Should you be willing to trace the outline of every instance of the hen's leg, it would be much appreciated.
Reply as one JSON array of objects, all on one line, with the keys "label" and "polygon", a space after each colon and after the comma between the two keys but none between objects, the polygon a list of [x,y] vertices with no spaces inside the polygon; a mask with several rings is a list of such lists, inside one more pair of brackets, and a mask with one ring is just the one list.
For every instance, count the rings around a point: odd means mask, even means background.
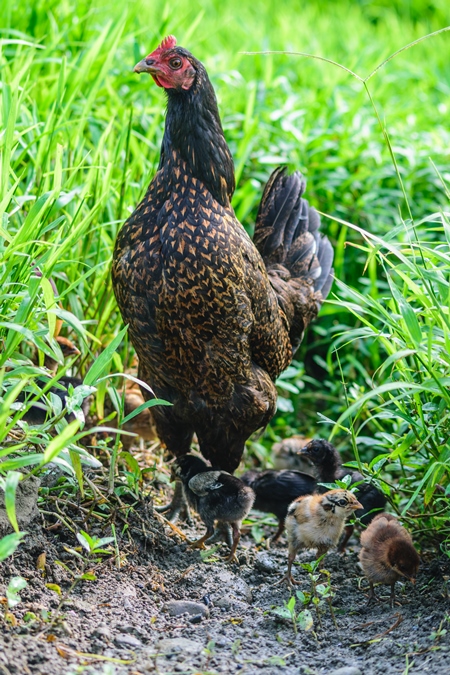
[{"label": "hen's leg", "polygon": [[225,541],[231,550],[234,541],[233,536],[232,529],[229,523],[222,522],[218,524],[211,537],[207,540],[206,544],[211,544],[215,543],[219,541]]},{"label": "hen's leg", "polygon": [[191,522],[190,511],[184,495],[182,484],[180,481],[176,480],[172,501],[166,505],[154,507],[156,512],[161,513],[165,513],[167,518],[172,522],[176,522],[180,516],[189,523]]},{"label": "hen's leg", "polygon": [[[156,407],[151,409],[158,437],[166,446],[171,456],[179,457],[189,453],[193,435],[193,431],[179,420],[173,413],[171,408],[163,407],[159,410]],[[185,498],[181,482],[176,479],[174,492],[172,500],[169,504],[159,507],[154,507],[157,512],[164,513],[171,522],[175,522],[180,517],[191,523],[189,508]],[[158,395],[162,398],[166,397],[158,392]]]}]

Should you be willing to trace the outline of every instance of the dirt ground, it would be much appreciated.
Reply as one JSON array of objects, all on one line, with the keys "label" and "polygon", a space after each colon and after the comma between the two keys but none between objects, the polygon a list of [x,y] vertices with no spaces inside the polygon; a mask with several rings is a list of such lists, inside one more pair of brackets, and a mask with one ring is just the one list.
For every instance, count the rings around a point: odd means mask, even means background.
[{"label": "dirt ground", "polygon": [[[68,594],[72,575],[55,560],[77,573],[84,564],[65,548],[78,546],[75,537],[55,519],[38,515],[28,528],[29,536],[13,556],[0,565],[0,597],[11,577],[21,575],[29,582],[21,594],[22,601],[11,610],[18,625],[2,622],[0,636],[0,675],[73,675],[80,673],[103,675],[242,673],[356,675],[416,673],[447,674],[450,670],[448,584],[450,569],[449,559],[432,553],[422,553],[422,563],[416,586],[397,584],[398,606],[393,610],[388,606],[388,588],[380,590],[382,602],[366,609],[367,583],[357,567],[358,540],[356,536],[344,557],[330,552],[321,565],[329,571],[335,595],[333,602],[336,627],[326,604],[320,608],[321,626],[312,607],[313,629],[295,632],[292,621],[278,616],[273,612],[293,595],[285,585],[275,585],[286,569],[286,540],[268,551],[263,544],[257,545],[249,533],[243,535],[238,551],[239,564],[221,561],[226,545],[219,545],[208,558],[193,550],[177,534],[153,515],[150,502],[144,505],[138,520],[130,519],[119,540],[120,569],[117,556],[104,556],[101,562],[82,567],[94,571],[97,579],[80,581]],[[299,589],[307,593],[312,588],[306,571],[297,566],[294,574],[304,579]],[[193,527],[179,526],[188,536],[195,537],[204,530],[198,521]],[[37,569],[38,556],[46,552],[45,570]],[[314,559],[310,551],[297,556],[300,562]],[[263,530],[268,536],[272,530],[264,525]],[[98,536],[110,534],[99,529]]]}]

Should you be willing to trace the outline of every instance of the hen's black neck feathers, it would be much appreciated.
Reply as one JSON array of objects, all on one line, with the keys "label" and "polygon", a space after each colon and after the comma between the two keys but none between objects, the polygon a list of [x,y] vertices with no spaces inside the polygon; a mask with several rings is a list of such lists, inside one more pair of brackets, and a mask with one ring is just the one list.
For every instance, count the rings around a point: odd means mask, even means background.
[{"label": "hen's black neck feathers", "polygon": [[166,90],[168,97],[167,113],[159,168],[176,163],[177,154],[187,164],[187,168],[191,175],[203,182],[205,186],[216,200],[224,206],[228,205],[235,189],[234,166],[230,151],[224,137],[215,94],[203,65],[184,49],[177,48],[181,55],[189,59],[197,72],[194,83],[189,91],[170,89]]}]

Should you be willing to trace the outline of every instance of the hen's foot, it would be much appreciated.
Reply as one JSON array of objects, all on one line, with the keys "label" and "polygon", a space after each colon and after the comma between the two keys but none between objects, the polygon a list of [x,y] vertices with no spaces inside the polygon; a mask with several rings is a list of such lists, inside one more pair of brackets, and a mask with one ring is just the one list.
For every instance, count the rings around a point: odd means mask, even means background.
[{"label": "hen's foot", "polygon": [[191,526],[192,522],[188,505],[184,496],[182,484],[178,479],[175,483],[175,487],[172,501],[167,505],[155,507],[154,508],[157,513],[163,513],[168,520],[172,522],[176,522],[180,518],[184,520]]},{"label": "hen's foot", "polygon": [[221,522],[215,529],[213,534],[207,539],[206,544],[212,544],[224,541],[230,549],[233,547],[233,537],[231,525],[228,523]]}]

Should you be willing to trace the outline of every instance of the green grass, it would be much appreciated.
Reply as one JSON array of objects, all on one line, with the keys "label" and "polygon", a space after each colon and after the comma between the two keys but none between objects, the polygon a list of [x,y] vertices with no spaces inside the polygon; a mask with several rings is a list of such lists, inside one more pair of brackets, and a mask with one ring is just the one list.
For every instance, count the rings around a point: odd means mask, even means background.
[{"label": "green grass", "polygon": [[[257,3],[182,2],[162,4],[152,0],[134,0],[123,5],[100,1],[3,0],[0,10],[1,152],[0,217],[0,362],[2,386],[0,456],[11,461],[1,471],[39,469],[53,456],[82,481],[80,461],[90,461],[80,444],[81,421],[68,429],[50,395],[51,418],[43,428],[31,428],[20,421],[24,411],[10,411],[20,389],[37,398],[43,385],[36,381],[45,372],[30,360],[36,353],[42,366],[44,353],[61,358],[54,336],[58,319],[63,321],[63,333],[77,339],[82,355],[68,370],[97,388],[96,409],[101,412],[107,384],[105,374],[123,372],[132,359],[109,281],[111,252],[118,229],[142,196],[156,167],[164,121],[164,95],[148,78],[134,75],[131,67],[170,32],[205,63],[217,92],[226,135],[234,155],[238,185],[232,205],[250,232],[265,179],[279,162],[302,170],[308,178],[308,199],[324,213],[323,226],[335,245],[336,301],[327,303],[299,353],[299,364],[285,376],[281,409],[262,441],[267,450],[272,438],[296,431],[327,434],[336,422],[339,448],[400,488],[392,498],[397,509],[428,518],[434,531],[444,526],[434,515],[445,498],[435,485],[448,484],[446,427],[449,408],[447,392],[448,352],[448,221],[436,217],[412,230],[411,212],[416,223],[448,208],[450,134],[448,130],[450,79],[448,31],[397,55],[367,82],[379,114],[378,120],[363,83],[331,63],[292,55],[246,55],[247,51],[287,50],[321,56],[339,63],[364,78],[399,48],[450,24],[450,11],[445,0],[403,2],[324,2]],[[371,390],[395,382],[400,387],[367,397]],[[414,351],[396,361],[395,352]],[[55,281],[59,296],[56,303],[51,281]],[[391,149],[382,130],[388,130]]]}]

